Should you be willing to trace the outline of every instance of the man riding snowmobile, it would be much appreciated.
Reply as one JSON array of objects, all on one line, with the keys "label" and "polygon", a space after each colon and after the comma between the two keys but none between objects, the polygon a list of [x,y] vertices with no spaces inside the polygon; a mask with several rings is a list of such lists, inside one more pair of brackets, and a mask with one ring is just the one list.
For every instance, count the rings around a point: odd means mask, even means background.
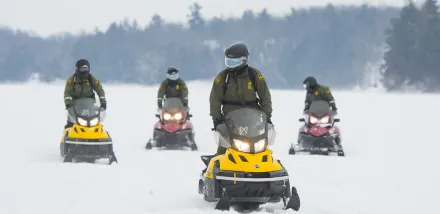
[{"label": "man riding snowmobile", "polygon": [[162,82],[158,91],[158,96],[157,94],[158,102],[158,108],[162,108],[162,102],[165,97],[165,99],[173,97],[177,97],[181,99],[184,106],[184,107],[188,107],[188,89],[186,84],[179,76],[179,71],[177,68],[173,67],[169,67],[167,71],[167,78]]},{"label": "man riding snowmobile", "polygon": [[[337,115],[337,110],[335,100],[329,88],[326,86],[318,84],[315,78],[310,76],[303,81],[304,87],[307,90],[306,95],[304,111],[303,113],[307,119],[302,118],[302,121],[306,123],[300,130],[298,141],[299,148],[298,148],[292,144],[289,154],[294,154],[300,151],[310,151],[310,144],[314,147],[326,147],[331,148],[331,151],[336,151],[340,157],[345,155],[341,145],[341,140],[339,128],[332,123],[339,122],[339,119],[333,121],[333,117]],[[324,126],[327,122],[318,121],[316,116],[325,118],[325,112],[328,111],[329,117],[332,122],[331,126]],[[315,122],[308,119],[312,114]],[[336,147],[326,145],[335,143]]]},{"label": "man riding snowmobile", "polygon": [[337,110],[334,98],[329,88],[329,87],[322,85],[318,84],[316,79],[314,77],[310,76],[303,81],[303,88],[307,90],[306,94],[305,105],[304,111],[305,111],[309,110],[310,106],[313,101],[322,100],[327,101],[335,114]]},{"label": "man riding snowmobile", "polygon": [[[99,80],[90,73],[90,64],[88,60],[84,59],[79,59],[76,63],[76,67],[75,72],[72,76],[68,78],[65,86],[64,95],[64,102],[67,110],[68,109],[73,106],[73,102],[75,99],[89,97],[95,99],[95,95],[94,90],[98,94],[101,105],[102,108],[106,109],[107,105],[105,96],[105,92]],[[74,123],[68,121],[64,128],[72,127]]]},{"label": "man riding snowmobile", "polygon": [[[213,84],[210,96],[210,114],[212,118],[214,126],[214,130],[220,124],[224,122],[224,115],[239,108],[250,107],[258,109],[267,114],[267,123],[271,123],[272,109],[272,104],[270,91],[264,78],[260,71],[248,65],[249,52],[247,46],[242,43],[236,43],[225,49],[225,64],[227,68],[219,73]],[[227,151],[225,148],[218,146],[216,155],[223,154]]]}]

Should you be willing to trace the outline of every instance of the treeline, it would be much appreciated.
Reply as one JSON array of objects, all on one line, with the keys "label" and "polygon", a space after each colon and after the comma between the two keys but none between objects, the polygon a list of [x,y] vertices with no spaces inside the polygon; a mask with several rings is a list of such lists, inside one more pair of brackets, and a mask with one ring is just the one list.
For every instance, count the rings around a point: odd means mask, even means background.
[{"label": "treeline", "polygon": [[426,0],[422,6],[418,7],[411,1],[402,9],[398,18],[392,20],[390,28],[386,31],[387,39],[388,49],[384,56],[385,62],[383,66],[383,83],[388,90],[393,91],[411,88],[431,92],[436,91],[440,91],[440,21],[439,8],[435,0]]},{"label": "treeline", "polygon": [[73,72],[75,60],[84,57],[90,60],[92,72],[104,82],[157,83],[165,77],[166,68],[171,65],[179,67],[184,80],[211,79],[224,68],[224,48],[237,41],[244,41],[250,48],[250,63],[261,70],[272,87],[300,87],[304,78],[308,75],[313,75],[326,84],[336,87],[347,87],[355,85],[362,81],[368,64],[380,62],[385,42],[385,31],[391,19],[399,15],[399,9],[391,7],[353,6],[336,6],[330,5],[309,9],[291,9],[291,13],[282,17],[274,17],[265,10],[255,13],[247,10],[240,18],[222,18],[204,19],[203,8],[196,3],[190,7],[187,24],[167,23],[159,15],[155,15],[147,27],[140,26],[136,21],[126,21],[112,23],[107,30],[76,36],[68,35],[45,38],[33,36],[25,32],[15,32],[8,29],[0,29],[0,81],[24,81],[33,73],[39,73],[43,81],[51,81],[59,78],[64,79]]}]

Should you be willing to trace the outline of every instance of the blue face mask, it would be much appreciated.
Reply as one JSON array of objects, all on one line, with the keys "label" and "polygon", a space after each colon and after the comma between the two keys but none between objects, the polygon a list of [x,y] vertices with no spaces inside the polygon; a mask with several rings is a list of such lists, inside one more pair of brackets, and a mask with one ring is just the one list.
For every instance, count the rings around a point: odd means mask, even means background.
[{"label": "blue face mask", "polygon": [[231,58],[225,57],[225,65],[229,68],[233,68],[237,67],[241,65],[245,62],[247,58],[245,57],[235,58]]},{"label": "blue face mask", "polygon": [[178,79],[179,78],[179,74],[178,73],[175,73],[171,74],[167,74],[167,78],[171,80],[175,80],[174,81]]}]

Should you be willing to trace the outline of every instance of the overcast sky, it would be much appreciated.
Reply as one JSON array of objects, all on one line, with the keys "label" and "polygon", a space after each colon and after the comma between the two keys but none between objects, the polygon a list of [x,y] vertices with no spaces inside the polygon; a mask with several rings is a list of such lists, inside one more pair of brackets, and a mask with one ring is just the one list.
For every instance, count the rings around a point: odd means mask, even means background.
[{"label": "overcast sky", "polygon": [[186,21],[189,11],[188,7],[194,2],[198,2],[202,7],[202,14],[207,18],[214,16],[234,16],[241,15],[244,10],[249,9],[256,11],[260,11],[266,7],[271,14],[281,14],[290,12],[290,7],[304,7],[316,5],[324,5],[329,2],[336,4],[357,4],[368,3],[374,5],[394,5],[401,6],[406,0],[0,0],[0,25],[27,30],[43,36],[65,32],[77,33],[82,30],[87,31],[91,31],[97,27],[102,30],[107,28],[110,23],[114,21],[119,21],[125,18],[132,19],[137,19],[139,24],[143,26],[147,25],[155,13],[160,14],[166,21]]}]

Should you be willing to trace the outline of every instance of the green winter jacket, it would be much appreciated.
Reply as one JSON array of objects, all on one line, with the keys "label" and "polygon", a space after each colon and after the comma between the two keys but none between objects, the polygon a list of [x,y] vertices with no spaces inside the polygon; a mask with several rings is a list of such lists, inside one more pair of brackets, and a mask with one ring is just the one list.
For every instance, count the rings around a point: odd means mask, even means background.
[{"label": "green winter jacket", "polygon": [[175,81],[171,81],[167,79],[166,79],[162,82],[158,91],[158,96],[157,94],[158,102],[158,107],[162,107],[162,100],[165,98],[177,97],[181,98],[182,102],[184,106],[188,106],[188,89],[186,83],[180,78]]},{"label": "green winter jacket", "polygon": [[[86,97],[95,98],[94,90],[98,95],[101,103],[106,103],[105,93],[101,84],[99,80],[93,76],[89,78],[85,79],[80,79],[75,76],[77,75],[72,75],[72,76],[68,78],[65,86],[64,95],[64,101],[66,106],[69,105],[73,104],[73,100]],[[92,87],[91,83],[92,85],[93,83],[93,89]],[[89,81],[90,78],[91,84]]]},{"label": "green winter jacket", "polygon": [[335,108],[336,107],[334,98],[328,86],[318,85],[314,91],[310,92],[308,91],[306,94],[305,105],[305,109],[303,110],[307,110],[309,109],[312,102],[314,101],[323,100],[328,102],[330,106],[334,107]]},{"label": "green winter jacket", "polygon": [[[224,70],[217,75],[212,87],[210,97],[210,114],[214,122],[215,121],[222,121],[224,115],[234,110],[245,107],[252,107],[260,110],[266,113],[269,120],[271,119],[272,113],[272,104],[270,91],[264,78],[260,71],[254,68],[248,67],[247,70],[237,75],[228,72],[229,79],[224,92],[223,88],[224,80],[227,70]],[[255,73],[255,86],[253,85],[249,75],[250,69],[252,69]],[[259,105],[257,98],[258,93]]]}]

